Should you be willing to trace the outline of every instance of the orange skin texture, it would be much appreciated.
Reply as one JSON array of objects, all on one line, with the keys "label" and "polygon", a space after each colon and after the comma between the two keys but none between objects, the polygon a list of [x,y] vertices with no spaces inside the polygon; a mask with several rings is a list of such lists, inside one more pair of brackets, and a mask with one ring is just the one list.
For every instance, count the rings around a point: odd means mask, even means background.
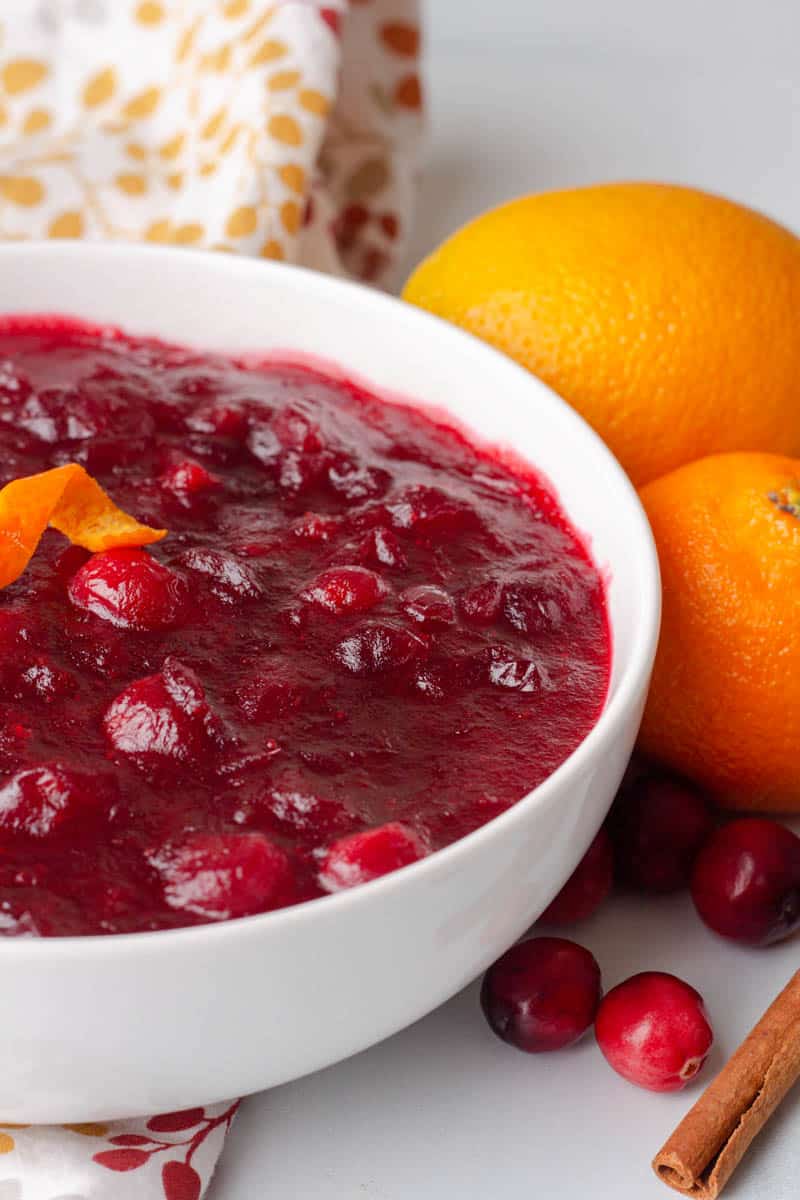
[{"label": "orange skin texture", "polygon": [[800,307],[800,238],[762,215],[724,199],[689,188],[647,183],[623,183],[531,195],[505,204],[466,225],[416,268],[403,291],[407,300],[465,328],[511,356],[556,390],[591,423],[639,486],[701,456],[732,450],[759,450],[800,455],[800,340],[796,330]]},{"label": "orange skin texture", "polygon": [[161,540],[167,532],[144,526],[118,508],[92,477],[79,465],[74,463],[12,481],[0,490],[0,590],[12,583],[23,573],[48,525],[60,531],[74,543],[94,552],[113,548],[140,546]]},{"label": "orange skin texture", "polygon": [[[740,453],[709,457],[683,467],[646,486],[640,494],[655,535],[662,572],[664,606],[660,641],[640,738],[641,749],[707,787],[726,808],[800,813],[800,460],[758,453]],[[796,511],[783,511],[781,505],[797,505]]]}]

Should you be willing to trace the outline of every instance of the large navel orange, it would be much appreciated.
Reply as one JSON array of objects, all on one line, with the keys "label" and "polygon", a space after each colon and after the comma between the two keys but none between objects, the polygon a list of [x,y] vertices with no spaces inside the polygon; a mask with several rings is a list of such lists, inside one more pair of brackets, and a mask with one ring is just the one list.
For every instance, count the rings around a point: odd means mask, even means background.
[{"label": "large navel orange", "polygon": [[740,449],[800,454],[800,240],[780,225],[745,207],[691,188],[644,183],[624,183],[531,195],[484,214],[457,232],[415,270],[405,287],[405,298],[463,327],[509,354],[554,388],[588,419],[639,485],[705,454]]},{"label": "large navel orange", "polygon": [[656,538],[662,572],[664,601],[662,631],[640,741],[647,752],[708,787],[726,807],[800,812],[800,460],[754,452],[712,456],[680,468],[646,486],[640,493]]}]

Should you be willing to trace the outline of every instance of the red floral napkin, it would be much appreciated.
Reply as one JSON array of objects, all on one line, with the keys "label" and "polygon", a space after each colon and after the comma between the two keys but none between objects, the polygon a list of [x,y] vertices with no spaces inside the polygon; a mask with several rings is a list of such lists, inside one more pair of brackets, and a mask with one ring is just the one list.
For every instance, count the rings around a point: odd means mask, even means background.
[{"label": "red floral napkin", "polygon": [[0,1126],[0,1151],[4,1156],[0,1170],[0,1200],[151,1200],[199,1200],[206,1189],[239,1104],[238,1101],[133,1120],[36,1127]]}]

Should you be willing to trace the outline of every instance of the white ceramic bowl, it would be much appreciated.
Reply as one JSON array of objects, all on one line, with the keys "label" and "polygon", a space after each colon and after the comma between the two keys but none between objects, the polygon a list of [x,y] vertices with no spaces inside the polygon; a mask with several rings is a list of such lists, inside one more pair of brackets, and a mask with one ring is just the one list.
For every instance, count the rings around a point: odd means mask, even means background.
[{"label": "white ceramic bowl", "polygon": [[634,490],[606,447],[574,412],[532,376],[478,341],[433,317],[369,290],[294,268],[190,251],[72,244],[0,247],[0,312],[64,313],[203,348],[236,351],[300,350],[336,362],[379,391],[401,394],[447,412],[485,441],[512,448],[547,475],[608,578],[614,667],[606,709],[587,738],[553,775],[503,816],[427,860],[351,892],[231,923],[156,933],[47,940],[0,940],[0,1115],[22,1122],[80,1121],[170,1110],[213,1101],[275,1085],[346,1057],[392,1034],[438,1006],[478,974],[532,923],[574,869],[607,812],[635,739],[657,640],[660,600],[657,560],[651,534]]}]

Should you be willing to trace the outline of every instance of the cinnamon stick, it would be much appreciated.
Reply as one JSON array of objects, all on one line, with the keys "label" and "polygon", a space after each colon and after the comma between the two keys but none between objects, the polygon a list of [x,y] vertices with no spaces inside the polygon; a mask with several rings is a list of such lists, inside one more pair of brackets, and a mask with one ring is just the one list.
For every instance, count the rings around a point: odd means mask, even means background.
[{"label": "cinnamon stick", "polygon": [[739,1048],[682,1121],[653,1160],[653,1167],[659,1179],[682,1194],[704,1200],[716,1200],[752,1142],[800,1075],[800,974],[799,970],[767,1010]]}]

